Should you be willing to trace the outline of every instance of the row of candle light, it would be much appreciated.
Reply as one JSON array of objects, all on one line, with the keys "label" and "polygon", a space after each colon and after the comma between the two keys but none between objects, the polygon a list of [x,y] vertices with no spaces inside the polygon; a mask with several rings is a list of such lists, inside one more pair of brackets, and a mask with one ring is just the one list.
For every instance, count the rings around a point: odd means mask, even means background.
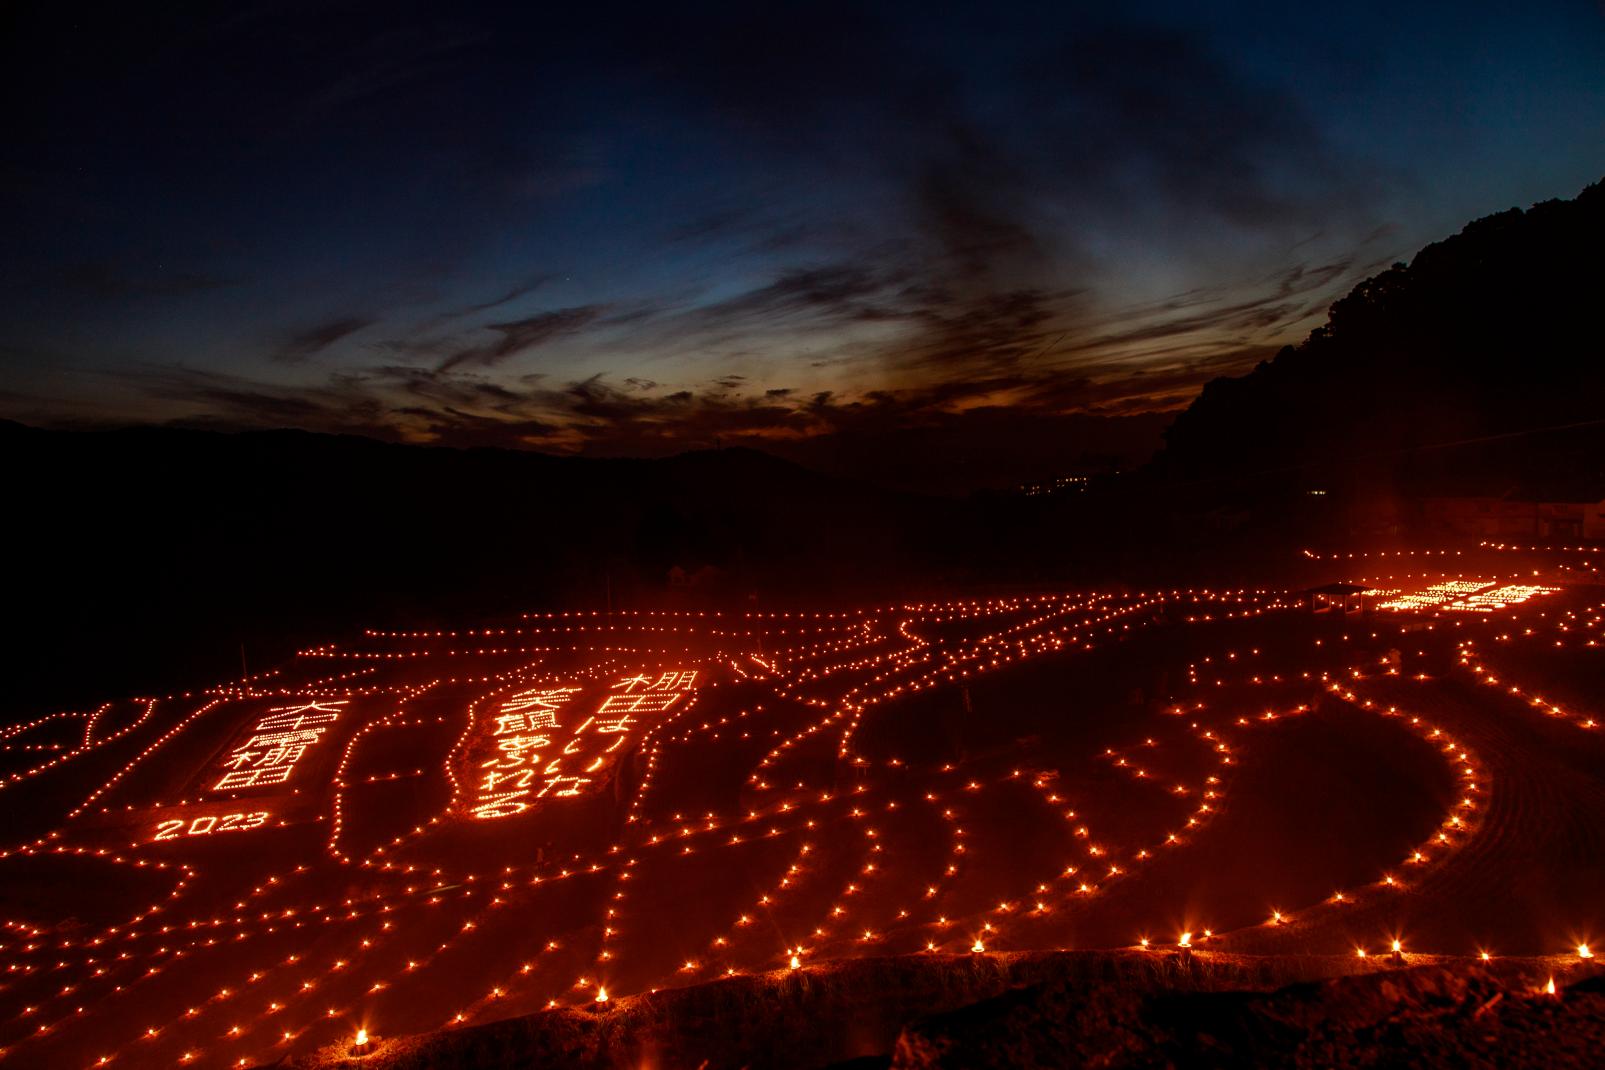
[{"label": "row of candle light", "polygon": [[[856,707],[868,707],[888,700],[890,696],[907,693],[999,668],[1039,654],[1084,647],[1093,638],[1116,639],[1130,633],[1131,626],[1146,627],[1150,619],[1141,614],[1164,605],[1167,596],[1154,595],[1135,599],[1136,604],[1117,608],[1105,599],[1072,600],[1052,597],[1020,602],[1014,610],[1001,610],[986,604],[986,616],[1005,615],[1009,612],[1035,612],[1029,623],[1012,622],[1004,628],[971,640],[967,646],[957,651],[946,651],[936,659],[928,649],[933,643],[909,618],[884,617],[886,628],[860,614],[839,617],[848,630],[844,634],[822,629],[811,633],[814,643],[798,643],[795,662],[788,662],[787,655],[793,652],[783,644],[770,652],[766,662],[744,662],[754,668],[763,663],[765,673],[771,673],[782,702],[795,715],[816,711],[816,719],[808,725],[816,730],[826,721],[843,728],[840,754],[855,763],[865,762],[863,758],[846,750],[846,743],[863,709],[854,709],[844,716],[843,711]],[[705,729],[699,737],[693,725],[678,730],[678,734],[665,733],[660,745],[664,748],[691,745],[693,738],[712,739],[712,729]],[[804,956],[813,956],[815,948],[795,941],[779,949],[775,957],[788,966],[796,966]],[[975,932],[966,934],[966,941],[973,935],[972,948],[983,948],[995,944],[997,938],[992,935],[994,922],[986,921],[975,927]],[[409,692],[391,689],[401,706],[443,684],[444,680],[427,686],[412,684]],[[862,663],[842,668],[842,654],[866,647],[871,643],[880,643],[884,652],[861,658],[845,658],[849,662],[861,659]],[[407,867],[402,864],[371,856],[361,860],[372,872],[392,873]],[[834,658],[827,673],[802,669],[788,677],[786,668],[791,664],[807,665],[810,661]],[[382,928],[363,937],[369,943],[382,939],[395,940],[399,934],[396,926],[388,920]],[[772,804],[767,804],[762,816],[745,820],[763,822],[795,803],[778,799]],[[944,620],[967,620],[964,611],[938,605],[932,612],[933,618],[940,614]],[[1245,598],[1239,604],[1243,614],[1269,612],[1274,607]],[[616,857],[604,862],[592,862],[591,866],[609,870],[618,877],[628,870]],[[849,687],[819,692],[821,682],[841,675]],[[436,880],[456,879],[471,882],[477,874],[450,874],[438,869],[431,876]],[[475,678],[452,678],[453,682],[485,682],[495,677],[505,678],[518,672],[512,672]],[[1198,614],[1199,617],[1237,619],[1238,609],[1227,609],[1219,613]],[[221,924],[234,926],[243,935],[242,925],[249,924],[241,915],[231,920],[222,920]],[[638,818],[643,831],[653,825],[650,815],[637,812],[631,815]],[[716,829],[739,838],[740,832],[729,833],[722,821],[715,819],[710,834]],[[632,849],[621,842],[610,845],[609,854]],[[264,888],[283,885],[275,879],[271,884],[260,887],[251,894],[269,894]],[[731,654],[741,658],[751,653],[721,649],[720,655]],[[1213,593],[1195,596],[1208,602],[1221,602]],[[597,982],[596,995],[606,991],[599,977],[586,979]],[[885,926],[877,925],[868,931],[877,937],[885,931]],[[954,836],[954,848],[963,847],[963,835]],[[1070,614],[1080,612],[1086,614],[1068,625]],[[819,654],[812,649],[826,646],[833,648],[829,653]],[[200,711],[194,711],[184,720],[183,725],[200,715]],[[1228,746],[1220,755],[1223,762],[1231,758]],[[387,913],[392,904],[387,903],[374,909]],[[603,966],[612,960],[598,958],[593,965]],[[940,924],[942,920],[922,920],[918,924]],[[1023,634],[1024,638],[1016,643],[1009,634]],[[932,618],[924,623],[931,626],[943,621]],[[309,693],[310,688],[292,689],[294,693]],[[793,737],[808,735],[807,729],[800,729]],[[368,691],[372,694],[384,693],[381,686]],[[283,915],[274,915],[279,925],[284,923]],[[1137,778],[1140,767],[1133,767],[1132,775]],[[232,692],[228,698],[235,699],[243,696]],[[668,846],[672,841],[660,838],[660,842]],[[902,920],[894,916],[889,920],[894,924]],[[678,846],[683,850],[692,844],[682,843]],[[763,680],[762,674],[754,674],[755,680]],[[742,709],[737,716],[745,716],[748,710]],[[644,843],[647,838],[644,834],[637,843]],[[374,916],[357,912],[356,917]],[[554,875],[540,879],[562,879]],[[351,673],[340,673],[344,677],[351,678]],[[872,678],[881,673],[879,681]]]}]

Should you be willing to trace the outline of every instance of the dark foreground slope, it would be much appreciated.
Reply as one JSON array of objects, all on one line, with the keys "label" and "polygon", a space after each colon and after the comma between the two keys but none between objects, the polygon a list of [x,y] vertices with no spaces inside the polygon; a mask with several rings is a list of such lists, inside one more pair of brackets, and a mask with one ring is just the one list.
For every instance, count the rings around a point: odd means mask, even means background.
[{"label": "dark foreground slope", "polygon": [[1483,966],[1453,959],[1408,968],[1371,964],[1361,973],[1353,960],[1312,958],[1261,959],[1213,954],[1068,952],[966,957],[930,956],[858,960],[798,971],[732,979],[628,999],[589,1011],[565,1009],[417,1037],[378,1038],[363,1055],[339,1048],[284,1065],[302,1070],[360,1066],[374,1070],[505,1070],[533,1066],[688,1068],[874,1066],[909,1068],[1241,1066],[1596,1067],[1605,1037],[1605,985],[1598,976],[1560,977],[1556,995],[1543,992],[1551,966],[1537,959]]}]

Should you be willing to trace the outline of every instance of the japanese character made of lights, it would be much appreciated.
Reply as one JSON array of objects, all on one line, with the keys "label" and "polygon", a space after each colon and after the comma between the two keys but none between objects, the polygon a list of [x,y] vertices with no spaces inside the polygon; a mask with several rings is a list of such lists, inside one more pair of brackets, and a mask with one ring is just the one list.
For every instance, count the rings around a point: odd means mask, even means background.
[{"label": "japanese character made of lights", "polygon": [[617,754],[638,735],[643,723],[652,723],[696,688],[696,670],[665,672],[656,677],[632,675],[612,685],[610,694],[588,700],[580,687],[528,688],[492,700],[489,737],[472,751],[470,779],[474,785],[469,812],[476,819],[504,818],[527,812],[538,800],[574,797],[585,793],[605,772]]}]

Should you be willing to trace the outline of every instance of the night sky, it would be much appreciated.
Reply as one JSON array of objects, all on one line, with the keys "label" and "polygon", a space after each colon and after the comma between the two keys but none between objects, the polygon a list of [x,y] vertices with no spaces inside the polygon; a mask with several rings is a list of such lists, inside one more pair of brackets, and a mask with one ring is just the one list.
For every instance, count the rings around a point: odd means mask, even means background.
[{"label": "night sky", "polygon": [[939,5],[511,6],[512,14],[460,5],[239,4],[198,15],[164,4],[10,10],[0,31],[8,98],[0,275],[0,416],[52,427],[148,423],[350,431],[409,441],[649,456],[713,443],[757,445],[838,471],[879,458],[895,482],[920,464],[982,458],[972,476],[1028,473],[1155,440],[1163,412],[1183,406],[1207,378],[1241,371],[1319,324],[1330,301],[1358,280],[1483,214],[1575,192],[1605,174],[1605,15],[1595,2],[1499,5],[986,4],[956,15]]}]

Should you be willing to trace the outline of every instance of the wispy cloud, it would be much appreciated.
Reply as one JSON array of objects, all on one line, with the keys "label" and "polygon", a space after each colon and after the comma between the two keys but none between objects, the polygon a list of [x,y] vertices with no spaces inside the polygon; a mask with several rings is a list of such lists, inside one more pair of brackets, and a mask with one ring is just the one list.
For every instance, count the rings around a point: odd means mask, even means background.
[{"label": "wispy cloud", "polygon": [[337,342],[374,324],[377,320],[368,316],[343,316],[315,324],[297,331],[284,341],[273,353],[274,359],[285,362],[294,362],[303,360],[323,350]]},{"label": "wispy cloud", "polygon": [[438,371],[447,371],[460,366],[492,367],[510,358],[580,331],[598,319],[604,313],[604,305],[587,305],[553,310],[515,321],[485,325],[483,329],[499,336],[494,340],[460,349],[446,357],[438,366]]}]

